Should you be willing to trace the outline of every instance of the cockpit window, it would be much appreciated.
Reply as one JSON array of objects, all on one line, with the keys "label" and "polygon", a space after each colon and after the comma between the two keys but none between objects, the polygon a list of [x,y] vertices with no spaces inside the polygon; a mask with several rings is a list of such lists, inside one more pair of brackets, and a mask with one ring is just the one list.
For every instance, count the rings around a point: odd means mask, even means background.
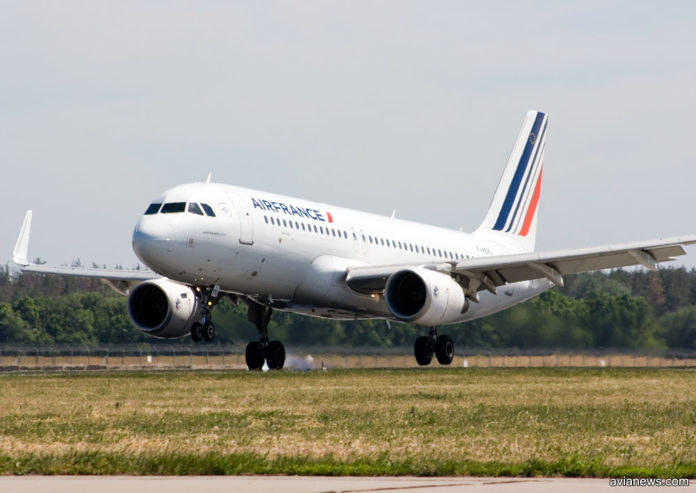
[{"label": "cockpit window", "polygon": [[153,203],[151,204],[150,204],[145,213],[145,215],[153,215],[157,214],[159,210],[162,205],[161,203]]},{"label": "cockpit window", "polygon": [[191,202],[188,206],[188,212],[191,213],[203,216],[203,212],[197,203]]},{"label": "cockpit window", "polygon": [[216,216],[213,210],[208,204],[202,203],[200,205],[208,216],[212,217],[216,217]]},{"label": "cockpit window", "polygon": [[160,212],[164,214],[169,213],[180,213],[185,212],[186,208],[186,202],[174,202],[172,203],[165,203]]}]

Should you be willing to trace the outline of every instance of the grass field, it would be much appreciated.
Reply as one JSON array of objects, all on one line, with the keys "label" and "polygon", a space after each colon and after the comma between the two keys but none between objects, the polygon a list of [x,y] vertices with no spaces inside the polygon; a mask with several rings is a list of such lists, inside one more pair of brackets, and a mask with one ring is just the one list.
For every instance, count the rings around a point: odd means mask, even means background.
[{"label": "grass field", "polygon": [[353,370],[263,373],[231,372],[192,372],[0,375],[0,474],[229,474],[252,473],[294,474],[459,475],[527,475],[696,477],[696,373],[690,370],[664,369],[452,369],[433,368],[418,370]]}]

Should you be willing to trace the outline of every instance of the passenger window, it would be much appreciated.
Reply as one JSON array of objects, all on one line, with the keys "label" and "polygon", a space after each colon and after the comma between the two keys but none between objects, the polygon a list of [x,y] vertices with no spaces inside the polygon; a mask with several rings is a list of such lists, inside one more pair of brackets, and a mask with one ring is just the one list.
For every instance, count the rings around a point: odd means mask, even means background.
[{"label": "passenger window", "polygon": [[305,231],[305,224],[303,223],[301,223],[302,230]]},{"label": "passenger window", "polygon": [[331,231],[333,236],[336,237],[336,233],[334,229],[332,227]]},{"label": "passenger window", "polygon": [[214,217],[216,217],[216,215],[213,210],[208,204],[202,203],[201,202],[201,206],[205,212],[207,216]]},{"label": "passenger window", "polygon": [[188,212],[191,213],[203,216],[204,214],[203,212],[197,203],[191,202],[188,206]]},{"label": "passenger window", "polygon": [[273,217],[270,217],[270,221],[272,225],[275,225],[275,222]]},{"label": "passenger window", "polygon": [[287,221],[289,222],[289,226],[292,230],[293,226],[293,222],[292,221]]},{"label": "passenger window", "polygon": [[145,215],[154,215],[158,213],[162,204],[160,203],[151,203],[145,212]]},{"label": "passenger window", "polygon": [[283,219],[283,226],[286,227],[287,227],[287,223],[285,219]]},{"label": "passenger window", "polygon": [[296,220],[295,222],[295,226],[297,230],[298,229],[299,231],[300,227],[299,224]]},{"label": "passenger window", "polygon": [[264,216],[264,220],[267,225],[269,221],[268,222],[268,217],[266,216]]},{"label": "passenger window", "polygon": [[173,203],[165,203],[160,212],[164,214],[171,213],[181,213],[185,212],[186,208],[186,202],[175,202]]},{"label": "passenger window", "polygon": [[318,231],[318,229],[316,225],[313,225],[314,231],[316,234]]}]

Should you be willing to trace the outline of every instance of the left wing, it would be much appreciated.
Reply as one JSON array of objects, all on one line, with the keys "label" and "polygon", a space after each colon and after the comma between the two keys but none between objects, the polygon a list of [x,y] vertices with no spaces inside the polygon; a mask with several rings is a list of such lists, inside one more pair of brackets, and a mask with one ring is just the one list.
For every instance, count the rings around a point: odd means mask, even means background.
[{"label": "left wing", "polygon": [[[452,275],[463,287],[468,297],[477,301],[477,292],[484,289],[495,293],[497,287],[514,282],[546,278],[558,285],[563,285],[563,275],[589,271],[640,265],[655,271],[658,263],[673,260],[677,257],[685,254],[684,246],[696,243],[696,235],[682,237],[596,247],[564,250],[553,252],[527,253],[475,258],[457,261],[420,265],[427,268]],[[370,266],[350,267],[347,272],[346,282],[353,289],[362,293],[378,293],[382,291],[390,275],[400,270],[418,266],[413,263],[387,266]]]},{"label": "left wing", "polygon": [[28,250],[32,216],[32,210],[27,210],[23,224],[13,252],[13,262],[21,267],[22,272],[29,272],[71,276],[98,278],[121,294],[127,294],[131,288],[143,281],[162,277],[148,270],[101,269],[97,268],[73,267],[59,267],[33,263],[28,260]]}]

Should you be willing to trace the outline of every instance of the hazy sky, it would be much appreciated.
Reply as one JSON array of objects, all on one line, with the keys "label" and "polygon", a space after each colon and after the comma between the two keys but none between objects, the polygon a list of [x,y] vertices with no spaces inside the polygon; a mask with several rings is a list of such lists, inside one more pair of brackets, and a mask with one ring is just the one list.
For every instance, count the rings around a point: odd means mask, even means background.
[{"label": "hazy sky", "polygon": [[[584,2],[314,1],[70,2],[0,1],[0,159],[3,183],[0,258],[8,261],[26,208],[35,210],[30,255],[60,265],[78,258],[84,263],[136,265],[130,244],[133,226],[152,198],[175,184],[203,180],[210,171],[214,180],[385,214],[467,230],[474,230],[483,217],[527,109],[549,112],[550,122],[539,215],[537,249],[547,250],[695,233],[696,141],[696,2]],[[696,265],[696,248],[691,248],[687,265]]]}]

